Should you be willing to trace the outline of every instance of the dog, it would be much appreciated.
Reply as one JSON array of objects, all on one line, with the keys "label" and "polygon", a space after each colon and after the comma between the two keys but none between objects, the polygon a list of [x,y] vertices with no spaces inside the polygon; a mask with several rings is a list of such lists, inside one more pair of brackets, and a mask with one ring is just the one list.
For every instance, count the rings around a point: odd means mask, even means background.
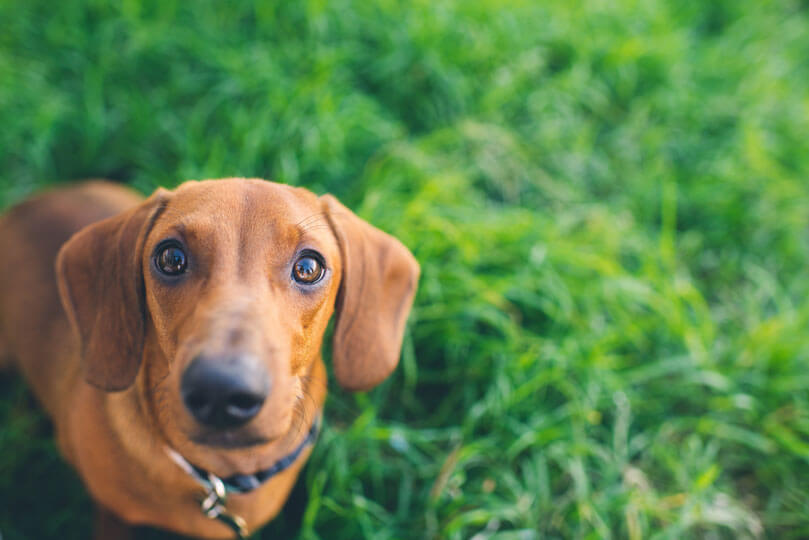
[{"label": "dog", "polygon": [[333,197],[260,179],[228,179],[185,182],[171,192],[161,188],[146,199],[119,184],[93,181],[50,190],[9,209],[0,222],[0,365],[17,367],[52,420],[60,452],[77,471],[96,505],[95,538],[126,539],[134,526],[150,526],[197,538],[242,538],[272,519],[280,510],[312,448],[326,394],[327,374],[320,352],[325,330],[333,313],[332,360],[335,379],[347,390],[368,390],[383,381],[396,366],[420,271],[416,259],[400,241],[361,220]]}]

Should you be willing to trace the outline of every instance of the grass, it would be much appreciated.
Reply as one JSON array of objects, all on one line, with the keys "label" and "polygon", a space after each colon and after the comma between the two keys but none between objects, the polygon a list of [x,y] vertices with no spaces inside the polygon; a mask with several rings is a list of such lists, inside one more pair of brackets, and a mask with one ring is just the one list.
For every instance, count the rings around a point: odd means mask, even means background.
[{"label": "grass", "polygon": [[[91,176],[114,178],[145,192],[190,178],[258,176],[334,193],[367,219],[402,239],[422,262],[423,274],[399,369],[389,381],[370,393],[354,395],[331,388],[325,427],[288,512],[256,538],[348,539],[429,538],[500,540],[547,538],[809,538],[809,281],[805,277],[809,262],[809,5],[804,1],[562,2],[486,1],[226,3],[206,1],[45,2],[0,2],[0,204],[6,206],[50,183]],[[18,380],[5,376],[0,401],[0,528],[4,540],[87,537],[91,506],[77,479],[56,455],[47,426]]]}]

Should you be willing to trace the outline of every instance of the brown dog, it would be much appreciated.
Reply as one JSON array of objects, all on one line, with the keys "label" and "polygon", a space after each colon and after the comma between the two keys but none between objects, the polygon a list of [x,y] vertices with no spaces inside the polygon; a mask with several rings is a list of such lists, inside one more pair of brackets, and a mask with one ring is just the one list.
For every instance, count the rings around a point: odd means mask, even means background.
[{"label": "brown dog", "polygon": [[146,524],[201,538],[233,538],[240,527],[255,530],[278,513],[308,455],[326,392],[326,373],[320,351],[324,331],[334,310],[333,365],[339,384],[357,391],[378,385],[395,368],[419,273],[418,263],[399,241],[362,221],[328,194],[319,198],[305,190],[259,180],[227,179],[185,183],[174,191],[159,190],[146,200],[122,187],[100,181],[54,190],[12,208],[0,222],[0,364],[16,364],[53,420],[62,453],[77,470],[100,509],[96,538],[124,538],[130,524]]}]

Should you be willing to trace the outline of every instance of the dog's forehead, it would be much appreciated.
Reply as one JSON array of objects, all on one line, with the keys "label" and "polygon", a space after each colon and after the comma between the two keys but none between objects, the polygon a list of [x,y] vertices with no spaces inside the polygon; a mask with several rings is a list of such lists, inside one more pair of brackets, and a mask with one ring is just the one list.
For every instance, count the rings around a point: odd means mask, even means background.
[{"label": "dog's forehead", "polygon": [[325,225],[326,219],[319,199],[308,190],[261,180],[245,179],[224,179],[184,183],[175,190],[169,198],[156,226],[157,229],[174,228],[183,233],[193,235],[197,234],[218,236],[238,233],[242,235],[257,233],[261,236],[289,237],[320,229],[316,224]]},{"label": "dog's forehead", "polygon": [[224,215],[229,217],[237,213],[251,213],[253,218],[277,220],[301,218],[314,211],[319,211],[320,205],[316,196],[304,189],[262,180],[234,178],[230,179],[185,182],[176,189],[168,207],[176,211],[191,215],[195,214],[210,215]]}]

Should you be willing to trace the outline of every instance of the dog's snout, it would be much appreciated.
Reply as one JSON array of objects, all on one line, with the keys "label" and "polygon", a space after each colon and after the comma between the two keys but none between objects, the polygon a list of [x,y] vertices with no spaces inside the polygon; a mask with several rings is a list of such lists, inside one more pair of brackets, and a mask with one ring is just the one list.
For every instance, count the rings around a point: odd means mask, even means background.
[{"label": "dog's snout", "polygon": [[186,369],[181,379],[181,394],[186,407],[200,424],[219,429],[234,428],[246,423],[258,414],[269,392],[270,382],[268,374],[261,363],[255,357],[243,355],[227,356],[211,356],[201,355],[196,357]]}]

